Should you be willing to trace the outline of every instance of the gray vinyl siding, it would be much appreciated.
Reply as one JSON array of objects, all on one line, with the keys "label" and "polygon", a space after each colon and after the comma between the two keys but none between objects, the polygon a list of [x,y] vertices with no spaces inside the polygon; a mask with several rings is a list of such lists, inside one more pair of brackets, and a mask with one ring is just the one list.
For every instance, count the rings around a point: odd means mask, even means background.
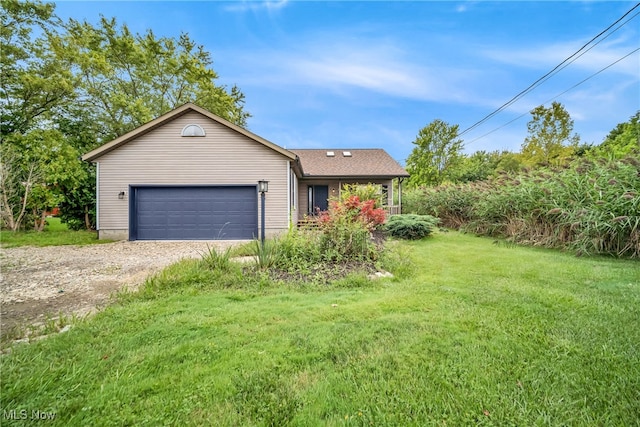
[{"label": "gray vinyl siding", "polygon": [[[129,186],[159,184],[182,185],[257,185],[258,180],[269,180],[269,190],[266,196],[266,230],[271,233],[287,229],[289,220],[288,191],[288,159],[275,151],[195,112],[190,112],[98,158],[100,172],[98,208],[100,215],[99,222],[101,230],[127,230],[129,224],[128,199]],[[199,124],[205,131],[206,137],[181,137],[181,131],[187,124]],[[119,199],[118,195],[122,190],[127,193],[125,199]]]}]

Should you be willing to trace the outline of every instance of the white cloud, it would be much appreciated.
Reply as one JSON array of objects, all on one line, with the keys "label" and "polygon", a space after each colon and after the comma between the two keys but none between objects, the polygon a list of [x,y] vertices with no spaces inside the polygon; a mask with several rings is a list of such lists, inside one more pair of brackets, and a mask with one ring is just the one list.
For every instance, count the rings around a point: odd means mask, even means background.
[{"label": "white cloud", "polygon": [[[462,69],[458,66],[454,67],[446,67],[436,64],[421,64],[397,44],[390,40],[358,39],[344,35],[325,35],[309,40],[298,40],[295,46],[284,49],[275,50],[269,49],[235,54],[234,59],[243,62],[242,69],[251,70],[251,76],[242,79],[241,84],[280,85],[284,87],[303,86],[312,90],[327,90],[349,96],[355,89],[409,99],[435,101],[461,101],[467,98],[464,90],[465,82],[472,78],[476,72]],[[257,78],[255,70],[260,70]]]},{"label": "white cloud", "polygon": [[229,12],[239,12],[254,11],[265,10],[272,11],[281,9],[288,4],[288,0],[268,0],[264,1],[258,0],[243,0],[245,1],[236,2],[226,5],[223,9]]},{"label": "white cloud", "polygon": [[[518,66],[523,68],[542,69],[546,68],[550,70],[578,51],[587,41],[574,41],[572,42],[556,43],[543,46],[534,46],[516,49],[512,48],[488,49],[482,51],[485,57],[506,64]],[[625,35],[614,39],[606,40],[587,51],[584,51],[572,58],[568,69],[581,69],[596,72],[608,66],[631,52],[638,47],[636,43],[632,43]],[[613,72],[635,76],[638,76],[640,69],[636,56],[634,61],[633,55],[609,69]]]}]

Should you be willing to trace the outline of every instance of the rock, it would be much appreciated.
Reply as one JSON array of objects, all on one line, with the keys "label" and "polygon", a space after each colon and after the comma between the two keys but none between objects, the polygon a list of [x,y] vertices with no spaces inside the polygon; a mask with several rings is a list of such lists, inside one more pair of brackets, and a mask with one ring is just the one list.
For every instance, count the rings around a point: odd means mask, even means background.
[{"label": "rock", "polygon": [[394,277],[392,273],[384,271],[382,272],[379,271],[375,273],[370,275],[369,276],[370,279],[389,278],[390,278]]}]

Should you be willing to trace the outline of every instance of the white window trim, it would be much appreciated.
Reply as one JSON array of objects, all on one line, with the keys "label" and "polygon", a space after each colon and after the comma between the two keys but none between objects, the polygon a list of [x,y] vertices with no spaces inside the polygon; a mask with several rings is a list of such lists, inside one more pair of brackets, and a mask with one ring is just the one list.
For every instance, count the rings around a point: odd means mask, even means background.
[{"label": "white window trim", "polygon": [[[202,137],[206,136],[206,132],[205,131],[200,125],[196,124],[188,124],[182,129],[181,134],[182,137]],[[189,134],[185,134],[186,130],[193,127],[199,129],[202,134],[194,135]]]}]

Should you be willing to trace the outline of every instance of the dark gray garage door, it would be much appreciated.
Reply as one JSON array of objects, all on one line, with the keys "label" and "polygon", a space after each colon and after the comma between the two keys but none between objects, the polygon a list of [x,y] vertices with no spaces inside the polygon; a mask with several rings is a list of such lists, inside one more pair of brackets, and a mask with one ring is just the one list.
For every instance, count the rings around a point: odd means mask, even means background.
[{"label": "dark gray garage door", "polygon": [[130,239],[135,240],[212,240],[251,239],[257,236],[258,220],[257,191],[255,186],[169,186],[165,187],[133,187],[130,192],[131,196]]}]

